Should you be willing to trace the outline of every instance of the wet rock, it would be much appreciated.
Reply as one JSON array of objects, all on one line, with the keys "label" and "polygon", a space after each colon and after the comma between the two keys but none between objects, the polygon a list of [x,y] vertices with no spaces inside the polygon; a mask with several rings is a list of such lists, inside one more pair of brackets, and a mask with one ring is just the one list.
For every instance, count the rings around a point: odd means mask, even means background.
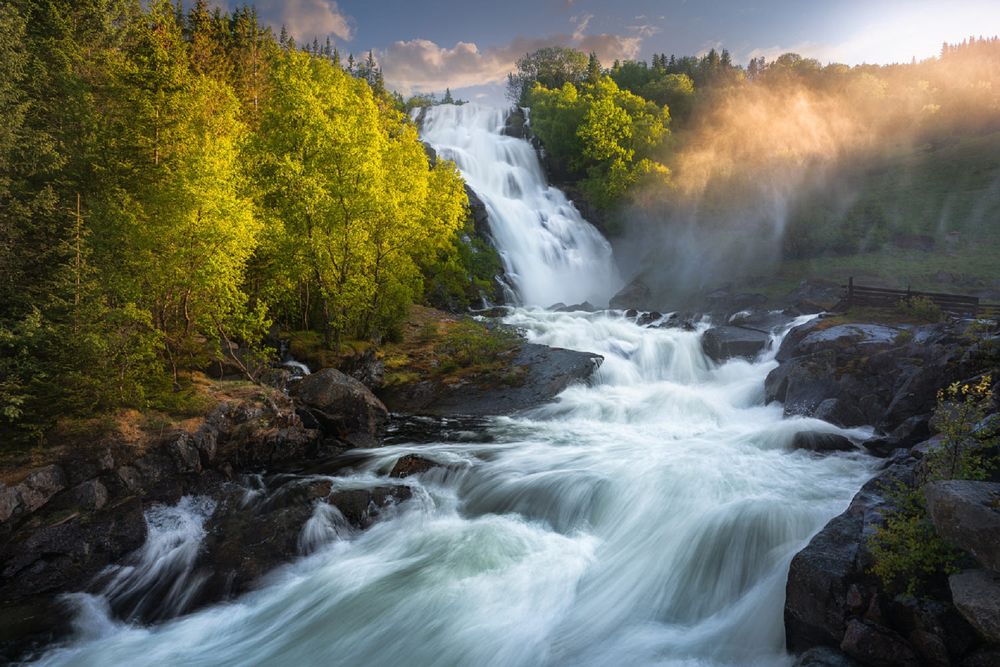
[{"label": "wet rock", "polygon": [[328,432],[357,447],[369,447],[378,445],[377,435],[383,430],[388,419],[388,411],[383,403],[361,382],[334,369],[323,369],[301,380],[294,388],[293,393],[316,418]]},{"label": "wet rock", "polygon": [[416,455],[405,455],[396,462],[389,473],[390,477],[403,478],[422,473],[439,465],[433,461]]},{"label": "wet rock", "polygon": [[385,364],[377,355],[373,347],[369,347],[363,353],[346,358],[339,368],[342,372],[358,380],[372,391],[384,384]]},{"label": "wet rock", "polygon": [[955,607],[986,641],[995,644],[1000,643],[1000,574],[983,570],[970,570],[957,574],[949,576],[949,585]]},{"label": "wet rock", "polygon": [[911,484],[915,462],[890,467],[864,485],[852,501],[847,510],[830,521],[791,561],[786,587],[786,597],[784,614],[787,646],[791,651],[801,651],[817,646],[840,646],[847,628],[847,621],[857,614],[859,608],[871,606],[870,593],[873,582],[869,571],[873,561],[866,540],[882,522],[882,513],[888,505],[881,491],[898,481]]},{"label": "wet rock", "polygon": [[708,357],[717,362],[721,362],[734,358],[755,359],[759,354],[767,349],[771,340],[771,334],[765,331],[739,326],[726,325],[709,329],[702,335],[702,348]]},{"label": "wet rock", "polygon": [[639,277],[635,278],[610,299],[610,308],[624,310],[634,308],[640,310],[649,310],[655,308],[658,304],[653,304],[653,297],[651,289]]},{"label": "wet rock", "polygon": [[838,651],[828,647],[816,647],[805,652],[794,662],[794,667],[861,667],[861,665],[848,656]]},{"label": "wet rock", "polygon": [[930,436],[929,415],[916,415],[907,419],[888,435],[873,438],[861,444],[874,456],[885,457],[890,455],[899,448],[907,449],[926,440]]},{"label": "wet rock", "polygon": [[866,417],[856,406],[845,400],[834,398],[829,398],[820,402],[816,407],[812,415],[816,418],[841,427],[848,427],[860,425],[866,423]]},{"label": "wet rock", "polygon": [[473,379],[465,383],[449,385],[427,381],[384,388],[379,394],[393,412],[440,417],[504,415],[546,403],[572,384],[588,381],[604,359],[599,355],[528,343],[523,343],[511,361],[506,376],[511,381],[505,381],[494,378]]},{"label": "wet rock", "polygon": [[846,654],[872,667],[921,667],[922,663],[912,646],[896,633],[882,626],[869,622],[852,619],[847,624],[845,634],[840,647]]},{"label": "wet rock", "polygon": [[796,433],[792,441],[792,449],[802,449],[815,452],[848,451],[853,451],[857,449],[852,441],[844,436],[834,433],[810,431]]},{"label": "wet rock", "polygon": [[960,663],[960,667],[995,667],[1000,664],[1000,648],[985,648],[975,652],[967,657]]},{"label": "wet rock", "polygon": [[948,542],[972,554],[983,566],[1000,573],[1000,483],[996,483],[956,480],[929,483],[924,490],[928,511],[937,533]]},{"label": "wet rock", "polygon": [[650,311],[642,313],[637,317],[636,324],[640,326],[648,326],[652,325],[663,318],[663,314],[658,311]]}]

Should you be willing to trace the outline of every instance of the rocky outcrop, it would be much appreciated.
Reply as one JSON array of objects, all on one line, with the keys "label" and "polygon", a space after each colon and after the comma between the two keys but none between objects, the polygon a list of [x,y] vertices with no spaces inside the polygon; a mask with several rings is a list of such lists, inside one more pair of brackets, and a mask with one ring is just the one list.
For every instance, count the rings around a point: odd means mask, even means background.
[{"label": "rocky outcrop", "polygon": [[451,384],[425,379],[411,384],[387,387],[380,392],[381,397],[393,412],[433,416],[471,416],[504,415],[542,404],[552,399],[572,384],[587,381],[604,359],[599,355],[528,343],[523,343],[511,361],[503,379],[475,378]]},{"label": "rocky outcrop", "polygon": [[827,647],[864,665],[879,666],[902,665],[955,665],[975,649],[978,641],[972,627],[949,602],[927,598],[919,599],[887,594],[871,570],[873,559],[867,540],[882,522],[885,511],[892,506],[884,491],[897,483],[912,484],[920,461],[916,455],[900,460],[869,481],[854,498],[846,511],[829,522],[791,562],[786,589],[785,615],[786,643],[792,652],[807,651],[816,647]]},{"label": "rocky outcrop", "polygon": [[[915,419],[909,434],[901,433],[898,442],[917,436],[919,422],[927,420],[935,404],[937,390],[951,382],[967,376],[972,369],[961,335],[963,325],[935,324],[902,328],[866,323],[842,323],[831,325],[828,319],[817,319],[793,329],[785,338],[776,355],[780,365],[768,375],[765,384],[766,400],[783,402],[785,414],[817,417],[843,427],[872,425],[882,434],[891,433],[911,419]],[[877,451],[888,453],[893,443],[877,443]]]},{"label": "rocky outcrop", "polygon": [[657,308],[659,304],[654,302],[652,291],[640,277],[636,277],[611,298],[609,304],[610,308],[625,310],[632,309],[649,311]]},{"label": "rocky outcrop", "polygon": [[242,400],[222,402],[195,428],[168,433],[144,448],[111,443],[106,450],[91,457],[79,457],[31,471],[20,483],[0,490],[4,508],[10,508],[0,525],[0,658],[13,658],[33,643],[48,641],[68,631],[68,615],[59,600],[60,593],[87,589],[99,572],[142,546],[148,533],[143,511],[152,503],[176,503],[183,494],[216,493],[242,469],[252,469],[305,458],[319,445],[320,433],[305,428],[287,398],[275,393],[263,401]]},{"label": "rocky outcrop", "polygon": [[937,534],[954,546],[972,554],[982,566],[1000,574],[1000,483],[994,483],[959,480],[949,480],[930,483],[924,489],[928,512]]},{"label": "rocky outcrop", "polygon": [[771,341],[771,335],[768,331],[742,326],[726,325],[712,328],[705,331],[702,335],[701,341],[703,350],[708,357],[718,363],[734,358],[741,358],[751,361],[755,359],[768,348]]},{"label": "rocky outcrop", "polygon": [[993,644],[1000,644],[1000,574],[980,569],[976,569],[949,576],[949,585],[954,605],[986,641]]},{"label": "rocky outcrop", "polygon": [[361,382],[335,369],[328,368],[309,375],[298,382],[292,389],[292,393],[309,413],[320,423],[323,428],[345,442],[357,447],[371,447],[378,444],[378,437],[387,423],[389,414],[384,404]]}]

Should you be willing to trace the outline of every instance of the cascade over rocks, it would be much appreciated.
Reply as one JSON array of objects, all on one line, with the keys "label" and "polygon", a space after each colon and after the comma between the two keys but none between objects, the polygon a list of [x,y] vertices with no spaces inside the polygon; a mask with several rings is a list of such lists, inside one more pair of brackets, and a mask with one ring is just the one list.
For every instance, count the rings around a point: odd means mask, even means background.
[{"label": "cascade over rocks", "polygon": [[744,326],[725,325],[709,329],[702,334],[702,347],[706,355],[714,361],[722,362],[732,358],[741,358],[752,361],[769,347],[771,340],[770,332]]}]

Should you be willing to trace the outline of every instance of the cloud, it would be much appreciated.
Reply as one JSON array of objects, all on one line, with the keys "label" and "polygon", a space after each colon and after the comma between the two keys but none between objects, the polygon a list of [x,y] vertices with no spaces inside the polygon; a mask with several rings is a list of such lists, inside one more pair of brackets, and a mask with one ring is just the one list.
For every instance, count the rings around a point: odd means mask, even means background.
[{"label": "cloud", "polygon": [[260,16],[267,22],[277,27],[284,25],[290,34],[298,40],[310,40],[315,37],[324,37],[330,35],[349,42],[354,36],[353,20],[341,10],[335,0],[257,0],[256,4]]},{"label": "cloud", "polygon": [[585,15],[574,20],[576,27],[573,34],[557,34],[536,38],[517,38],[504,46],[481,49],[474,43],[461,41],[449,48],[425,39],[417,39],[395,42],[378,54],[387,83],[404,94],[442,90],[446,87],[457,88],[476,85],[502,83],[509,72],[514,71],[516,60],[521,56],[547,46],[569,46],[585,52],[594,52],[604,62],[634,58],[638,55],[643,39],[642,35],[625,36],[605,33],[589,35],[582,33],[592,17]]}]

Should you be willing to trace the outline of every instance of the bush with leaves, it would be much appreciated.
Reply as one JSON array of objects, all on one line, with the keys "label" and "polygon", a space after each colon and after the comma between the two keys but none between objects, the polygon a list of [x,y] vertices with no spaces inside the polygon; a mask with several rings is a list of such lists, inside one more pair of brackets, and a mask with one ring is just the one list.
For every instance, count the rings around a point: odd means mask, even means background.
[{"label": "bush with leaves", "polygon": [[910,595],[918,594],[933,575],[956,572],[957,561],[960,554],[937,535],[927,513],[923,490],[927,483],[949,479],[982,480],[987,477],[991,464],[986,455],[988,449],[997,444],[997,428],[986,420],[994,407],[991,375],[985,375],[974,382],[953,384],[938,392],[938,403],[931,422],[941,433],[940,444],[928,452],[913,484],[898,481],[883,490],[892,509],[885,513],[885,523],[876,529],[868,542],[875,560],[872,570],[889,590],[903,591]]}]

